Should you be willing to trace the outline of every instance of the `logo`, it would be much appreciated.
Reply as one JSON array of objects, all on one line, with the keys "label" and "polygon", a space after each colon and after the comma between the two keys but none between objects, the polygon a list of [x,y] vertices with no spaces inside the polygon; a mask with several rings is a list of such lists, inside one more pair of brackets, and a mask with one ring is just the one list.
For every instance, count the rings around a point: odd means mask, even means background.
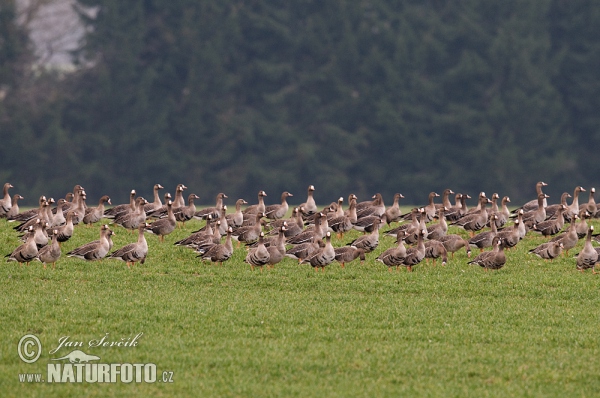
[{"label": "logo", "polygon": [[41,354],[42,350],[42,346],[40,341],[38,337],[34,335],[28,334],[21,338],[18,344],[18,353],[21,360],[27,363],[32,363],[36,362],[39,358]]}]

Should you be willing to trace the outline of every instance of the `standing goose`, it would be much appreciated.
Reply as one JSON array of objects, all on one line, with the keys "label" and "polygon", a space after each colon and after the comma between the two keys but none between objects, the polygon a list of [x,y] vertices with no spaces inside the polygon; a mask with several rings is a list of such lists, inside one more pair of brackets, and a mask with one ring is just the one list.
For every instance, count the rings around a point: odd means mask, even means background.
[{"label": "standing goose", "polygon": [[286,250],[286,256],[292,258],[297,259],[299,263],[310,256],[315,252],[324,246],[323,239],[314,234],[311,241],[297,244],[290,248]]},{"label": "standing goose", "polygon": [[427,227],[427,238],[431,240],[436,240],[445,235],[448,231],[448,227],[445,216],[445,212],[447,208],[441,206],[438,211],[438,223],[432,225]]},{"label": "standing goose", "polygon": [[586,236],[588,227],[587,220],[587,219],[591,217],[591,215],[587,210],[583,209],[581,211],[580,209],[579,217],[580,221],[576,225],[576,230],[578,238],[579,239],[580,239]]},{"label": "standing goose", "polygon": [[357,203],[356,199],[352,198],[349,203],[349,209],[348,215],[345,214],[341,216],[333,218],[329,221],[329,225],[332,230],[338,235],[338,238],[343,239],[344,233],[348,232],[353,229],[357,221],[356,208]]},{"label": "standing goose", "polygon": [[405,197],[400,193],[395,193],[392,206],[386,209],[384,214],[385,218],[385,222],[389,225],[394,222],[402,221],[402,216],[399,204],[400,199]]},{"label": "standing goose", "polygon": [[57,205],[55,209],[51,210],[53,211],[48,214],[51,216],[50,226],[54,228],[55,227],[61,226],[65,224],[66,220],[64,213],[62,209],[65,202],[66,204],[66,199],[62,198],[57,201]]},{"label": "standing goose", "polygon": [[261,233],[261,225],[260,221],[264,214],[265,213],[259,212],[255,214],[256,222],[254,225],[237,228],[232,234],[232,238],[238,241],[238,247],[241,241],[247,243],[252,242],[258,239]]},{"label": "standing goose", "polygon": [[[175,242],[174,245],[181,246],[187,246],[192,248],[196,248],[199,242],[203,242],[207,240],[206,238],[209,237],[212,239],[214,232],[211,223],[213,223],[212,219],[212,215],[207,215],[207,224],[203,228],[192,233],[187,237]],[[219,243],[221,237],[219,232],[218,236],[219,240],[214,243]]]},{"label": "standing goose", "polygon": [[335,260],[340,264],[341,268],[345,268],[345,264],[353,261],[358,258],[360,258],[361,264],[365,261],[365,253],[364,249],[358,248],[351,246],[345,246],[339,247],[334,248],[335,256]]},{"label": "standing goose", "polygon": [[567,199],[571,197],[571,196],[568,192],[564,192],[561,196],[560,203],[558,204],[554,204],[546,207],[546,218],[547,220],[551,219],[556,218],[556,215],[559,209],[563,206],[568,209]]},{"label": "standing goose", "polygon": [[265,217],[272,220],[282,219],[288,212],[289,206],[287,202],[287,198],[293,196],[290,192],[284,191],[281,195],[281,203],[272,205],[266,206],[265,211]]},{"label": "standing goose", "polygon": [[207,251],[214,245],[221,243],[221,234],[219,230],[220,220],[217,220],[214,227],[213,234],[211,235],[205,235],[194,240],[193,245],[189,245],[190,247],[194,247],[199,253],[203,253]]},{"label": "standing goose", "polygon": [[425,253],[424,238],[426,230],[421,230],[418,234],[417,246],[407,249],[407,253],[403,263],[404,266],[406,266],[409,272],[412,272],[412,267],[420,263],[425,257]]},{"label": "standing goose", "polygon": [[514,247],[520,240],[520,233],[519,228],[522,223],[522,219],[518,218],[510,229],[505,229],[499,232],[496,237],[502,240],[504,247],[508,249]]},{"label": "standing goose", "polygon": [[462,217],[467,214],[468,210],[466,203],[466,200],[472,198],[468,194],[464,194],[458,193],[456,196],[460,203],[450,208],[445,214],[447,220],[452,222],[458,220]]},{"label": "standing goose", "polygon": [[43,263],[45,269],[47,264],[52,264],[53,268],[55,268],[56,260],[57,262],[61,255],[61,249],[57,239],[57,231],[55,230],[53,232],[51,243],[45,246],[38,250],[38,255],[35,259]]},{"label": "standing goose", "polygon": [[559,241],[550,241],[539,245],[533,249],[529,250],[529,253],[533,254],[543,259],[548,260],[552,260],[557,257],[562,253],[563,249],[563,243]]},{"label": "standing goose", "polygon": [[325,267],[330,264],[335,260],[335,250],[331,243],[331,233],[327,232],[325,236],[326,242],[324,247],[320,249],[315,252],[309,257],[303,260],[302,263],[309,263],[317,272],[320,267],[323,272]]},{"label": "standing goose", "polygon": [[[221,210],[218,227],[221,236],[225,236],[227,232],[229,225],[227,219],[227,206],[225,205],[224,204]],[[259,221],[262,223],[263,219]]]},{"label": "standing goose", "polygon": [[144,263],[148,253],[148,246],[144,234],[145,228],[149,226],[149,224],[143,222],[138,225],[138,238],[137,242],[128,244],[113,252],[108,258],[125,261],[128,267],[133,266],[137,262]]},{"label": "standing goose", "polygon": [[404,261],[406,257],[407,251],[405,246],[403,240],[407,232],[400,230],[397,234],[397,246],[390,248],[386,250],[377,257],[376,260],[384,264],[388,267],[388,271],[392,272],[391,271],[394,266],[397,272],[400,265],[404,265]]},{"label": "standing goose", "polygon": [[443,192],[441,196],[442,198],[442,203],[440,204],[436,204],[436,209],[438,210],[442,207],[447,207],[445,208],[449,210],[452,206],[453,207],[450,201],[450,196],[451,194],[455,194],[455,192],[448,188],[443,191]]},{"label": "standing goose", "polygon": [[38,254],[38,249],[34,239],[34,230],[32,225],[28,230],[26,242],[19,246],[11,253],[5,256],[7,259],[7,261],[16,261],[22,266],[23,263],[29,264]]},{"label": "standing goose", "polygon": [[235,212],[231,214],[227,215],[227,221],[229,226],[232,226],[232,228],[237,228],[241,226],[242,226],[243,220],[243,214],[241,209],[242,205],[247,204],[245,200],[240,198],[236,202],[235,208]]},{"label": "standing goose", "polygon": [[273,268],[277,264],[282,261],[285,256],[286,252],[285,243],[285,234],[286,226],[282,225],[279,229],[278,237],[275,240],[267,249],[269,253],[269,260],[267,266]]},{"label": "standing goose", "polygon": [[316,203],[314,199],[314,194],[315,188],[312,184],[308,188],[307,198],[306,202],[303,203],[298,206],[302,213],[303,219],[317,212],[318,210]]},{"label": "standing goose", "polygon": [[299,234],[295,236],[289,238],[287,243],[294,245],[303,243],[312,242],[314,238],[321,240],[325,235],[327,231],[322,228],[322,220],[326,217],[321,213],[317,213],[318,217],[315,218],[315,224],[312,228],[308,228],[303,231]]},{"label": "standing goose", "polygon": [[133,213],[122,214],[122,213],[113,220],[113,224],[121,225],[123,228],[128,229],[133,231],[141,225],[145,224],[146,215],[144,209],[144,205],[148,202],[142,197],[137,197],[135,203],[136,201],[136,209]]},{"label": "standing goose", "polygon": [[169,201],[167,203],[167,218],[162,218],[157,220],[146,226],[145,231],[158,235],[161,242],[164,242],[164,237],[169,234],[173,232],[176,226],[177,221],[173,212],[173,202]]},{"label": "standing goose", "polygon": [[74,227],[73,220],[75,216],[75,212],[69,211],[66,217],[66,222],[64,225],[53,228],[52,232],[56,230],[58,234],[57,237],[57,241],[61,244],[69,240],[72,236],[74,231]]},{"label": "standing goose", "polygon": [[564,225],[564,220],[563,213],[567,211],[567,207],[563,206],[558,210],[556,217],[542,222],[534,224],[532,229],[537,232],[541,233],[542,235],[547,236],[554,235],[561,231]]},{"label": "standing goose", "polygon": [[73,223],[76,225],[83,220],[87,206],[85,201],[87,197],[85,191],[80,190],[78,194],[74,198],[78,199],[76,205],[73,206],[68,210],[74,213]]},{"label": "standing goose", "polygon": [[431,192],[428,196],[428,205],[424,207],[425,211],[425,223],[429,223],[432,219],[433,220],[436,215],[437,210],[436,205],[434,202],[435,198],[441,196],[435,192]]},{"label": "standing goose", "polygon": [[149,214],[159,209],[163,206],[163,204],[160,197],[159,190],[163,189],[164,187],[160,184],[155,184],[153,187],[153,202],[148,203],[144,205],[144,211],[148,214]]},{"label": "standing goose", "polygon": [[577,186],[574,190],[573,199],[571,204],[569,205],[567,210],[563,215],[565,218],[565,220],[569,220],[573,215],[578,215],[579,211],[579,196],[580,192],[584,192],[586,191],[583,187],[579,186]]},{"label": "standing goose", "polygon": [[104,214],[105,208],[105,203],[111,204],[110,196],[105,195],[100,198],[99,203],[97,207],[89,208],[85,209],[85,215],[83,218],[83,224],[91,225],[101,220]]},{"label": "standing goose", "polygon": [[563,248],[565,251],[565,255],[568,255],[569,250],[573,248],[578,244],[579,238],[577,234],[576,225],[576,219],[579,217],[575,215],[571,217],[570,225],[567,231],[556,236],[551,239],[552,242],[562,242]]},{"label": "standing goose", "polygon": [[472,247],[476,247],[480,249],[480,252],[483,252],[484,249],[488,247],[492,247],[493,241],[497,234],[497,229],[496,224],[497,216],[494,214],[490,216],[490,220],[491,230],[489,231],[482,232],[476,235],[469,239],[469,245]]},{"label": "standing goose", "polygon": [[369,216],[381,217],[385,212],[386,208],[381,193],[377,193],[372,197],[373,201],[368,201],[357,203],[357,215],[358,219]]},{"label": "standing goose", "polygon": [[424,231],[423,239],[427,239],[428,235],[427,227],[425,223],[426,216],[424,207],[419,210],[418,218],[419,222],[416,229],[410,229],[406,230],[407,233],[405,237],[405,242],[409,244],[413,244],[417,242],[418,238],[422,231]]},{"label": "standing goose", "polygon": [[10,220],[18,214],[19,214],[20,209],[18,203],[18,201],[24,199],[21,195],[18,194],[14,194],[11,201],[11,208],[4,215],[0,215],[0,217],[2,217],[6,218]]},{"label": "standing goose", "polygon": [[593,247],[591,243],[591,238],[594,228],[593,226],[590,226],[588,230],[584,246],[581,252],[577,256],[577,269],[582,272],[586,269],[591,268],[593,273],[595,274],[595,265],[598,260],[598,253]]},{"label": "standing goose", "polygon": [[136,191],[131,189],[130,196],[130,202],[127,204],[121,204],[105,210],[104,215],[105,218],[113,219],[121,215],[121,214],[125,214],[130,212],[134,212],[136,208],[135,198],[136,196]]},{"label": "standing goose", "polygon": [[[533,211],[538,208],[537,207],[537,198],[543,193],[542,189],[543,187],[549,185],[542,181],[538,181],[540,182],[537,182],[535,187],[536,191],[536,195],[534,199],[526,203],[522,206],[514,210],[513,213],[517,213],[521,208],[525,211],[523,212]],[[544,207],[548,207],[546,199],[543,204]]]},{"label": "standing goose", "polygon": [[491,251],[481,253],[476,257],[472,260],[467,263],[470,264],[476,264],[482,267],[487,271],[489,269],[496,270],[501,268],[505,265],[506,261],[506,256],[504,251],[504,247],[502,239],[498,237],[496,237],[493,244],[495,248]]},{"label": "standing goose", "polygon": [[255,267],[260,267],[262,272],[262,267],[269,262],[270,257],[269,252],[264,245],[264,233],[260,232],[258,239],[258,246],[255,248],[250,250],[247,255],[244,261],[252,266],[251,268],[253,271]]},{"label": "standing goose", "polygon": [[411,223],[407,224],[404,224],[389,230],[383,232],[385,236],[396,237],[398,232],[403,231],[413,233],[413,231],[417,231],[419,226],[419,220],[418,218],[420,210],[419,208],[413,208],[410,213],[411,217]]},{"label": "standing goose", "polygon": [[496,214],[498,217],[496,221],[496,224],[497,228],[501,228],[507,223],[510,216],[510,212],[507,204],[511,202],[509,197],[505,195],[502,199],[501,204],[501,208]]},{"label": "standing goose", "polygon": [[292,212],[292,217],[288,219],[281,219],[272,221],[268,224],[271,229],[269,232],[270,235],[274,235],[279,232],[279,228],[285,224],[286,225],[285,236],[288,238],[295,236],[302,232],[304,228],[304,224],[298,207],[295,207]]},{"label": "standing goose", "polygon": [[[177,184],[175,195],[172,201],[172,208],[179,208],[185,206],[185,201],[183,197],[183,191],[188,188],[183,184]],[[163,218],[167,216],[167,208],[166,204],[149,214],[145,215],[148,217],[159,218]],[[167,201],[167,199],[164,200]]]},{"label": "standing goose", "polygon": [[458,220],[453,222],[451,225],[459,226],[468,231],[473,238],[474,232],[478,231],[484,228],[487,222],[488,218],[488,213],[486,208],[486,204],[490,202],[483,192],[480,196],[479,203],[482,209],[477,212],[470,214],[465,215]]},{"label": "standing goose", "polygon": [[221,244],[216,244],[212,246],[207,250],[198,255],[203,260],[209,260],[222,266],[224,262],[230,259],[233,254],[232,235],[232,229],[230,226],[227,231],[225,243]]},{"label": "standing goose", "polygon": [[[195,213],[194,217],[200,219],[206,219],[209,214],[212,215],[212,219],[218,219],[220,216],[221,210],[224,204],[224,199],[228,198],[228,196],[222,192],[217,194],[215,201],[215,207],[208,207],[200,210]],[[231,225],[234,227],[241,226],[241,225],[242,220]],[[244,205],[247,202],[242,199],[238,199],[236,203],[236,210],[237,208],[237,203],[241,200]]]},{"label": "standing goose", "polygon": [[430,240],[424,243],[425,249],[425,259],[433,259],[433,264],[435,267],[437,258],[442,258],[442,266],[446,265],[448,260],[447,255],[447,251],[445,247],[442,242],[435,240]]},{"label": "standing goose", "polygon": [[246,216],[244,217],[254,215],[258,213],[262,213],[264,214],[266,207],[264,203],[264,197],[267,196],[266,191],[262,190],[258,192],[258,203],[253,205],[248,206],[243,212]]},{"label": "standing goose", "polygon": [[26,231],[31,224],[29,224],[25,227],[26,223],[31,220],[36,218],[40,218],[44,214],[45,210],[45,206],[47,206],[47,199],[44,195],[39,198],[39,207],[35,209],[31,209],[20,213],[13,217],[9,219],[10,222],[17,221],[21,223],[12,229],[22,232]]},{"label": "standing goose", "polygon": [[465,248],[468,258],[470,258],[471,252],[470,246],[468,241],[461,236],[457,234],[452,234],[446,235],[437,239],[443,244],[447,251],[453,255],[450,257],[454,258],[454,253],[461,249],[463,247]]},{"label": "standing goose", "polygon": [[377,218],[374,222],[374,226],[373,231],[369,234],[361,236],[346,245],[352,246],[363,249],[366,253],[370,253],[378,247],[379,243],[379,226],[382,222],[381,218]]},{"label": "standing goose", "polygon": [[526,226],[531,229],[534,224],[540,223],[546,220],[546,210],[543,204],[547,197],[550,197],[546,194],[542,194],[538,196],[538,206],[535,210],[523,213],[523,221]]},{"label": "standing goose", "polygon": [[14,187],[9,183],[5,183],[3,187],[3,197],[0,201],[0,218],[5,218],[10,210],[12,206],[12,199],[9,193],[9,189]]},{"label": "standing goose", "polygon": [[100,231],[100,236],[99,240],[92,241],[76,248],[67,253],[67,257],[73,257],[89,261],[94,261],[101,260],[106,257],[111,248],[111,242],[110,238],[114,233],[107,224],[101,226]]},{"label": "standing goose", "polygon": [[48,222],[40,219],[36,219],[36,223],[33,225],[34,235],[34,241],[39,249],[47,245],[49,240],[48,234],[46,230],[49,226]]},{"label": "standing goose", "polygon": [[192,193],[188,195],[188,204],[189,205],[177,208],[172,208],[172,211],[177,222],[182,222],[181,227],[184,227],[186,221],[188,221],[193,218],[196,212],[196,207],[193,200],[200,198],[196,194]]},{"label": "standing goose", "polygon": [[590,213],[590,217],[595,217],[598,211],[598,208],[594,198],[595,191],[595,187],[592,187],[589,192],[589,197],[588,202],[583,204],[579,206],[580,212],[580,214],[582,210],[584,210]]}]

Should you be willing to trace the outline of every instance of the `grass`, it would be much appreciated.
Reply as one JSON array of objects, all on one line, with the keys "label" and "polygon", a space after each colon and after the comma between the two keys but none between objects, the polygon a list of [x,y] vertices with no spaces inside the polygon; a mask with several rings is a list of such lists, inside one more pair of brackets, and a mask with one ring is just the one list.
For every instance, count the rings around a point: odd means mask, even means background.
[{"label": "grass", "polygon": [[[123,262],[112,260],[94,263],[63,257],[54,269],[44,269],[39,262],[21,267],[15,263],[4,263],[0,270],[2,293],[0,297],[0,390],[3,396],[249,396],[298,396],[361,397],[384,396],[466,397],[507,396],[599,396],[597,331],[600,317],[599,280],[596,275],[576,271],[574,258],[561,258],[549,263],[527,254],[527,250],[546,240],[531,234],[507,255],[506,267],[492,273],[468,264],[465,252],[461,250],[445,267],[422,263],[412,272],[390,272],[374,258],[394,243],[392,238],[382,237],[378,248],[362,266],[357,260],[343,269],[334,262],[322,274],[287,258],[273,270],[253,271],[243,261],[246,252],[240,248],[223,267],[200,263],[191,250],[170,244],[202,224],[192,221],[160,243],[156,237],[148,236],[150,252],[147,262],[129,271]],[[52,356],[49,352],[63,335],[84,342],[106,336],[113,339],[132,337],[143,331],[137,347],[82,347],[83,352],[101,357],[101,363],[155,363],[160,377],[163,371],[173,371],[173,383],[83,384],[19,383],[18,373],[45,373],[48,362],[73,350],[66,346]],[[37,334],[44,348],[41,358],[34,364],[25,364],[17,355],[18,340],[25,334]],[[77,226],[75,236],[63,245],[63,253],[98,236],[99,227]],[[16,235],[4,221],[0,221],[0,251],[9,254],[18,244]],[[136,236],[116,227],[115,247],[135,241]],[[358,236],[356,232],[333,244],[339,246]]]}]

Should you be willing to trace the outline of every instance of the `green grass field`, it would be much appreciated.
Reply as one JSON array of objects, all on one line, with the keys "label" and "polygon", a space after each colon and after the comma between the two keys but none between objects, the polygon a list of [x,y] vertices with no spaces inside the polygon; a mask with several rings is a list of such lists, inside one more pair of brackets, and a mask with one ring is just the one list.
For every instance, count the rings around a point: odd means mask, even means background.
[{"label": "green grass field", "polygon": [[[420,263],[412,271],[391,272],[374,258],[394,241],[383,236],[379,247],[362,266],[357,260],[343,269],[335,262],[323,274],[287,258],[273,270],[253,271],[243,261],[246,252],[240,248],[223,267],[199,262],[192,250],[171,245],[202,224],[192,221],[160,243],[155,236],[147,236],[151,252],[145,264],[128,269],[125,263],[113,260],[94,263],[63,257],[54,269],[44,269],[40,262],[25,266],[4,262],[1,268],[0,395],[4,397],[155,396],[234,396],[363,397],[386,396],[462,397],[510,396],[585,397],[600,396],[599,356],[600,277],[576,271],[574,258],[562,258],[549,263],[526,253],[545,239],[531,233],[508,255],[503,269],[489,272],[469,264],[463,249],[445,266]],[[156,363],[157,383],[20,383],[19,374],[40,372],[45,380],[48,364],[69,362],[51,360],[70,353],[74,347],[64,347],[54,354],[49,354],[61,337],[84,342],[83,352],[101,357],[101,363]],[[22,335],[35,334],[43,346],[41,357],[31,365],[20,360],[17,347]],[[63,245],[63,252],[99,237],[99,227],[77,226],[75,236]],[[108,335],[110,341],[142,334],[136,347],[88,347],[88,342]],[[3,219],[0,223],[0,253],[8,254],[18,245],[16,234]],[[115,248],[134,241],[137,237],[116,226]],[[341,241],[334,239],[334,246],[342,245],[359,235],[355,232]],[[160,382],[163,372],[172,372],[172,383]],[[583,246],[582,240],[571,255]]]}]

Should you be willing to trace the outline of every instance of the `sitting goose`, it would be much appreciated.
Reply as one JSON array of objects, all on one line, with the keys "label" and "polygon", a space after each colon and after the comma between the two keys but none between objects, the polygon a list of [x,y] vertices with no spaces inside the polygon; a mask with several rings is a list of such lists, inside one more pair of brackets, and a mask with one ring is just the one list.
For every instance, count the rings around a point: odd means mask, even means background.
[{"label": "sitting goose", "polygon": [[100,231],[100,236],[99,240],[92,241],[76,248],[67,253],[67,257],[73,257],[89,261],[94,261],[101,260],[106,257],[111,248],[111,242],[110,238],[114,233],[107,224],[101,226]]},{"label": "sitting goose", "polygon": [[406,266],[409,272],[412,272],[412,267],[418,264],[425,258],[425,254],[424,237],[426,233],[426,230],[422,229],[418,234],[417,246],[407,249],[406,256],[402,265]]},{"label": "sitting goose", "polygon": [[113,219],[117,217],[136,210],[136,202],[135,204],[136,191],[131,189],[130,196],[130,202],[127,204],[121,204],[105,210],[104,215],[105,218]]},{"label": "sitting goose", "polygon": [[563,206],[566,208],[568,207],[567,200],[567,199],[571,197],[571,196],[568,192],[564,192],[561,196],[560,203],[558,204],[554,204],[546,207],[546,219],[549,220],[555,218],[557,213],[559,209]]},{"label": "sitting goose", "polygon": [[325,247],[321,248],[313,253],[308,257],[304,259],[301,263],[309,263],[317,272],[319,268],[324,272],[324,268],[335,260],[335,250],[331,243],[331,233],[328,231],[325,236],[326,242]]},{"label": "sitting goose", "polygon": [[359,257],[362,265],[365,260],[365,253],[364,249],[358,248],[351,246],[344,246],[342,247],[338,247],[334,248],[335,256],[335,260],[340,264],[341,268],[345,268],[345,264],[353,261]]},{"label": "sitting goose", "polygon": [[404,265],[404,261],[406,257],[407,251],[404,245],[403,240],[406,234],[406,232],[402,230],[397,232],[397,246],[390,248],[386,250],[377,257],[376,260],[384,264],[388,267],[388,271],[392,272],[391,271],[394,266],[397,272],[400,265]]},{"label": "sitting goose", "polygon": [[83,218],[83,223],[89,226],[101,220],[104,214],[105,203],[111,204],[110,196],[104,195],[99,199],[99,203],[97,207],[85,209],[85,214]]},{"label": "sitting goose", "polygon": [[470,245],[469,247],[469,242],[460,235],[455,234],[446,235],[441,237],[436,240],[441,241],[447,251],[453,255],[450,257],[454,258],[454,253],[461,249],[463,247],[465,248],[468,258],[470,258],[471,252]]},{"label": "sitting goose", "polygon": [[[208,215],[206,225],[201,229],[192,233],[187,237],[181,240],[175,242],[174,245],[181,246],[186,246],[192,248],[196,248],[200,242],[204,242],[210,238],[211,240],[214,236],[214,231],[211,225],[212,221],[212,215]],[[218,238],[215,244],[220,242],[221,235],[219,231],[218,233]]]},{"label": "sitting goose", "polygon": [[501,268],[505,265],[506,261],[506,256],[504,251],[504,247],[502,239],[496,236],[493,243],[494,247],[495,248],[491,251],[481,253],[476,257],[472,260],[467,263],[470,264],[476,264],[482,267],[487,271],[489,269],[496,270]]},{"label": "sitting goose", "polygon": [[169,201],[168,200],[167,204],[167,217],[159,219],[146,226],[145,231],[158,235],[161,242],[164,242],[164,237],[174,231],[177,223],[177,221],[173,212],[173,202]]},{"label": "sitting goose", "polygon": [[435,267],[437,258],[442,258],[442,266],[446,265],[448,260],[447,255],[447,251],[444,245],[440,241],[434,240],[430,240],[424,243],[425,249],[425,259],[433,259],[433,264]]},{"label": "sitting goose", "polygon": [[[228,198],[228,196],[222,192],[217,194],[215,201],[215,207],[208,207],[200,210],[195,213],[194,217],[200,219],[205,219],[210,214],[213,219],[218,219],[220,216],[222,208],[224,204],[224,199]],[[235,228],[240,226],[243,220],[239,220],[239,221],[231,225]],[[236,210],[237,208],[237,203],[241,200],[243,204],[248,203],[242,199],[238,199],[236,203]],[[241,207],[240,212],[241,214]]]},{"label": "sitting goose", "polygon": [[244,261],[251,265],[251,269],[254,270],[255,267],[260,267],[262,272],[262,267],[269,262],[270,257],[269,252],[264,245],[264,233],[260,232],[258,239],[258,246],[255,248],[250,250],[247,255]]},{"label": "sitting goose", "polygon": [[200,198],[196,194],[192,193],[188,195],[188,204],[189,205],[177,208],[172,208],[172,211],[177,222],[181,222],[181,226],[183,229],[185,222],[191,220],[195,216],[196,212],[196,207],[193,200]]},{"label": "sitting goose", "polygon": [[580,212],[580,217],[581,215],[581,211],[583,210],[589,212],[591,218],[592,217],[596,217],[597,211],[598,213],[598,208],[594,198],[595,191],[595,187],[592,187],[589,192],[589,197],[588,202],[583,204],[579,206]]},{"label": "sitting goose", "polygon": [[149,224],[143,222],[138,225],[138,238],[137,242],[128,244],[110,254],[108,258],[122,260],[120,261],[125,261],[128,267],[132,266],[138,261],[143,265],[148,253],[148,246],[144,234],[145,228],[149,227]]},{"label": "sitting goose", "polygon": [[370,253],[378,247],[379,243],[379,226],[382,222],[381,218],[377,218],[373,224],[374,228],[370,234],[364,235],[357,238],[351,242],[346,245],[352,246],[363,249],[366,253]]},{"label": "sitting goose", "polygon": [[563,243],[559,241],[551,241],[549,242],[545,242],[530,250],[529,249],[529,253],[533,254],[543,259],[548,260],[552,260],[557,257],[562,253],[563,249]]},{"label": "sitting goose", "polygon": [[595,266],[598,261],[599,256],[597,251],[593,247],[591,243],[591,238],[594,228],[593,226],[590,226],[588,230],[584,246],[581,252],[577,256],[577,269],[582,272],[586,269],[591,268],[593,273],[595,274]]},{"label": "sitting goose", "polygon": [[226,238],[225,242],[222,244],[220,243],[213,245],[205,251],[198,255],[203,260],[209,260],[222,266],[224,262],[230,259],[233,254],[232,235],[232,229],[230,226],[227,231]]},{"label": "sitting goose", "polygon": [[232,228],[237,228],[241,226],[242,226],[243,220],[243,214],[241,208],[242,204],[243,205],[248,203],[245,200],[240,198],[236,201],[235,212],[226,216],[227,217],[227,221],[229,226],[232,226]]},{"label": "sitting goose", "polygon": [[248,206],[243,212],[246,215],[254,215],[258,213],[264,213],[266,209],[266,207],[264,203],[264,197],[267,196],[266,191],[262,190],[258,192],[258,203],[253,205]]},{"label": "sitting goose", "polygon": [[[537,202],[537,198],[543,193],[542,189],[543,187],[549,185],[542,181],[538,181],[540,182],[537,182],[535,187],[536,191],[536,195],[534,199],[526,203],[520,207],[514,210],[513,209],[513,213],[517,213],[521,208],[525,211],[523,212],[533,211],[538,208]],[[543,204],[544,207],[548,207],[546,199]]]},{"label": "sitting goose", "polygon": [[210,249],[213,245],[221,243],[221,234],[219,230],[220,220],[217,220],[214,227],[212,235],[206,235],[197,237],[189,247],[193,247],[197,251],[200,253],[203,253]]},{"label": "sitting goose", "polygon": [[401,193],[397,193],[394,195],[393,204],[388,208],[387,208],[384,214],[385,218],[384,219],[388,226],[389,225],[394,222],[402,221],[402,216],[399,204],[400,199],[405,197]]},{"label": "sitting goose", "polygon": [[3,187],[3,197],[0,201],[0,218],[6,218],[7,214],[10,210],[12,206],[12,199],[9,193],[9,189],[14,187],[9,183],[5,183]]},{"label": "sitting goose", "polygon": [[287,202],[287,198],[293,196],[290,192],[284,191],[281,195],[281,203],[272,205],[266,206],[265,211],[265,217],[268,219],[275,220],[283,218],[288,212],[289,206]]},{"label": "sitting goose", "polygon": [[34,231],[33,226],[29,227],[26,242],[19,246],[11,253],[5,256],[7,259],[7,261],[16,261],[22,266],[23,262],[29,265],[29,263],[37,257],[38,253],[38,249],[34,239]]},{"label": "sitting goose", "polygon": [[315,223],[312,228],[308,228],[303,231],[299,234],[295,236],[289,238],[287,242],[289,244],[295,245],[303,243],[312,242],[315,237],[319,240],[323,239],[327,231],[322,227],[322,221],[326,217],[321,213],[316,213],[319,215],[315,219]]},{"label": "sitting goose", "polygon": [[298,206],[301,212],[303,219],[317,212],[318,210],[316,203],[314,199],[314,194],[315,188],[312,184],[308,188],[307,200],[303,203]]},{"label": "sitting goose", "polygon": [[56,260],[57,262],[61,255],[61,249],[57,239],[57,232],[55,229],[52,238],[51,243],[45,246],[38,250],[38,255],[35,259],[43,263],[45,269],[47,264],[52,264],[53,268],[55,268]]},{"label": "sitting goose", "polygon": [[[159,193],[159,190],[165,188],[160,184],[155,184],[153,188],[153,202],[147,203],[144,207],[144,211],[145,211],[147,215],[159,209],[163,206]],[[134,193],[133,198],[134,199],[135,198],[135,194]]]},{"label": "sitting goose", "polygon": [[24,199],[21,195],[17,194],[14,194],[11,201],[11,208],[2,216],[1,214],[0,217],[6,218],[10,220],[18,214],[19,214],[20,209],[18,203],[18,201]]},{"label": "sitting goose", "polygon": [[410,213],[411,217],[411,223],[408,224],[404,224],[389,230],[383,232],[385,236],[395,237],[399,231],[404,231],[409,232],[417,231],[419,226],[419,221],[418,217],[420,213],[420,208],[413,208]]}]

